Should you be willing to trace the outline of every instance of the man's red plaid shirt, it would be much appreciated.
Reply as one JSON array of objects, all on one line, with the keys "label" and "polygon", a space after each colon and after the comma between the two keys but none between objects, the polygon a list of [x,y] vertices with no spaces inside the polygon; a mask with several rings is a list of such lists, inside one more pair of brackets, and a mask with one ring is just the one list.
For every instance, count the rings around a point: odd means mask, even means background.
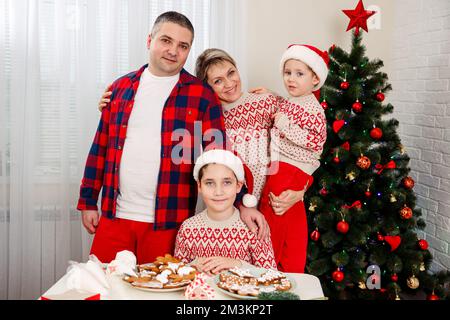
[{"label": "man's red plaid shirt", "polygon": [[[171,93],[163,109],[161,139],[161,150],[154,150],[160,153],[161,161],[157,188],[154,226],[156,230],[173,229],[179,227],[184,220],[195,213],[195,209],[197,197],[197,187],[192,175],[194,163],[194,147],[199,153],[200,147],[204,149],[209,148],[208,143],[216,143],[215,147],[224,148],[223,143],[203,136],[210,129],[216,129],[225,140],[225,129],[220,102],[211,88],[182,69],[179,81]],[[141,76],[147,65],[138,70],[118,79],[111,87],[112,95],[110,104],[103,109],[101,119],[94,140],[87,159],[84,175],[80,189],[80,197],[77,205],[78,210],[98,210],[97,204],[100,191],[102,189],[102,197],[101,206],[102,216],[109,218],[115,217],[116,207],[116,202],[119,192],[119,171],[123,149],[125,142],[128,121],[133,107],[134,98],[138,88]],[[186,161],[173,161],[173,155],[183,157]]]}]

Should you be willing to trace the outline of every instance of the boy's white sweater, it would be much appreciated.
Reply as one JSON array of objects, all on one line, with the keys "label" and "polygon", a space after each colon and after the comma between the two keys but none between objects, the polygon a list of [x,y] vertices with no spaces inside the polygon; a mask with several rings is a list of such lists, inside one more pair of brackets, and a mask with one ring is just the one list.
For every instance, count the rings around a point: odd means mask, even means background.
[{"label": "boy's white sweater", "polygon": [[271,132],[271,161],[279,161],[288,163],[294,165],[311,176],[320,165],[320,159],[327,136],[327,124],[324,111],[314,95],[311,94],[306,96],[286,99],[278,97],[279,107],[278,112],[282,114],[275,122]]}]

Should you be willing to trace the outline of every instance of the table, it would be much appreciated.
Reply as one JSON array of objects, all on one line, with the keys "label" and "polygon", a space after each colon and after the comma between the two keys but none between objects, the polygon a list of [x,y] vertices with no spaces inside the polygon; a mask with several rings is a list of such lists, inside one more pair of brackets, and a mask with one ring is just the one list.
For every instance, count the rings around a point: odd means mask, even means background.
[{"label": "table", "polygon": [[[108,275],[107,279],[110,285],[109,295],[100,297],[103,300],[187,300],[184,296],[184,290],[180,291],[167,292],[163,293],[155,292],[142,291],[132,287],[132,286],[124,281],[119,276]],[[305,274],[287,273],[290,279],[295,280],[295,287],[292,291],[299,296],[301,300],[323,300],[325,299],[319,279],[313,275]],[[42,295],[46,297],[61,294],[67,291],[66,280],[68,275],[66,275]],[[214,282],[214,278],[209,278],[208,282],[214,289],[216,293],[216,300],[236,300],[236,299],[223,293],[219,290]]]}]

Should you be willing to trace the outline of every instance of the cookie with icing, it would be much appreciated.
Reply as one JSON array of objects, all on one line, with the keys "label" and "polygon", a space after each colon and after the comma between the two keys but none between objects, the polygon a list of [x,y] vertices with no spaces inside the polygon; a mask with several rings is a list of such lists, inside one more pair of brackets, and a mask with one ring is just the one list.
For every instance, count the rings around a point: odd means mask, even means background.
[{"label": "cookie with icing", "polygon": [[256,276],[251,273],[248,269],[244,269],[237,267],[235,267],[228,270],[228,271],[233,274],[243,278],[256,278]]},{"label": "cookie with icing", "polygon": [[286,291],[290,290],[292,286],[289,280],[286,279],[282,279],[280,284],[275,284],[274,287],[277,291]]}]

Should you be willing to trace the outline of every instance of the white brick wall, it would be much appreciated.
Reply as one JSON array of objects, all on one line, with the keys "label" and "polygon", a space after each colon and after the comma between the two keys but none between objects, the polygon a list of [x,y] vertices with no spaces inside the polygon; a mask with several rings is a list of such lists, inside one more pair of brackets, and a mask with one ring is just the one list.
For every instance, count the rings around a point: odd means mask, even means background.
[{"label": "white brick wall", "polygon": [[417,233],[429,242],[434,259],[432,270],[450,269],[450,86],[450,0],[397,0],[395,4],[395,14],[392,72],[389,76],[394,90],[387,98],[394,106],[394,117],[400,121],[399,134],[410,157],[411,175],[416,182],[415,192],[418,199],[417,205],[421,208],[427,224],[426,230]]}]

